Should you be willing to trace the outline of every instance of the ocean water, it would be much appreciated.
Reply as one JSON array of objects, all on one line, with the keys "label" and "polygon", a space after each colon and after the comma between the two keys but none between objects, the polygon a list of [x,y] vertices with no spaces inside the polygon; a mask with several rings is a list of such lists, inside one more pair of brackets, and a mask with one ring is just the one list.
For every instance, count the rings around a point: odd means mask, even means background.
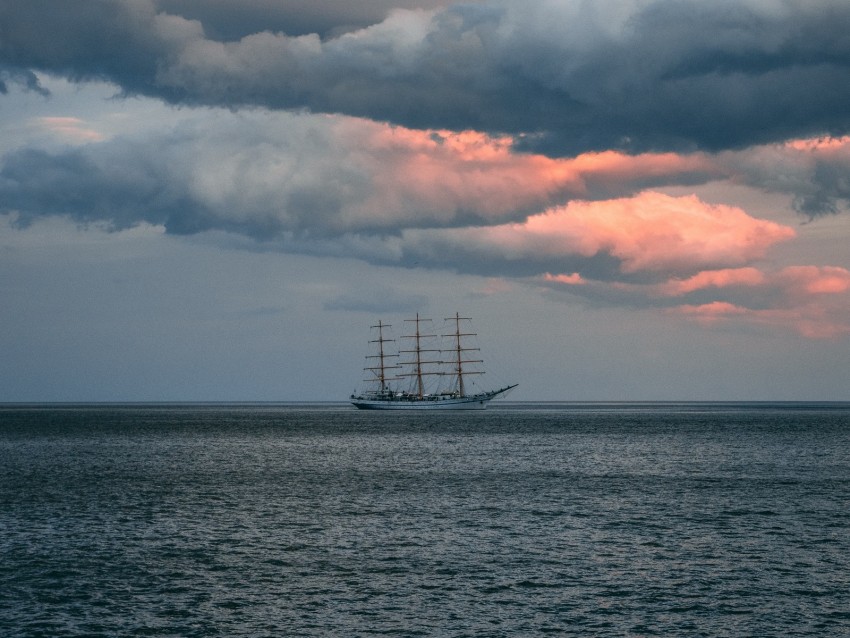
[{"label": "ocean water", "polygon": [[425,414],[359,412],[342,405],[0,405],[0,636],[536,636],[850,636],[850,404],[495,404],[485,412]]}]

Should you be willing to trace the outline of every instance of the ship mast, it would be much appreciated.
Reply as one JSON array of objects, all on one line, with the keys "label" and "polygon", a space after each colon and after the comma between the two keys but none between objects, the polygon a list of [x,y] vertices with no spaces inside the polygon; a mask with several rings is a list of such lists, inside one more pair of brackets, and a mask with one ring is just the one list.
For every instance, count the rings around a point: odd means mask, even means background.
[{"label": "ship mast", "polygon": [[[368,355],[366,359],[378,359],[378,365],[364,368],[376,375],[381,385],[381,392],[385,392],[388,389],[386,371],[389,369],[397,369],[399,366],[391,366],[386,364],[386,359],[399,356],[396,354],[388,354],[384,348],[384,343],[393,342],[396,340],[384,337],[384,328],[391,328],[391,324],[385,324],[380,319],[376,325],[369,327],[378,330],[378,338],[374,340],[370,340],[370,343],[378,343],[378,355]],[[372,381],[375,379],[370,379],[367,381]]]},{"label": "ship mast", "polygon": [[458,382],[458,390],[461,397],[466,396],[464,384],[464,375],[483,374],[483,371],[472,371],[464,369],[464,364],[475,363],[483,363],[482,359],[464,359],[464,352],[479,351],[478,347],[464,347],[462,344],[462,337],[468,337],[477,336],[476,333],[462,333],[460,327],[460,321],[469,321],[471,318],[460,317],[457,311],[455,316],[450,318],[446,318],[446,321],[454,321],[455,328],[454,333],[440,336],[447,337],[452,337],[454,341],[454,346],[452,350],[454,357],[452,362],[454,366],[454,372],[457,376]]},{"label": "ship mast", "polygon": [[430,319],[420,319],[418,312],[415,319],[407,319],[406,322],[415,323],[415,329],[414,334],[410,335],[403,335],[402,338],[414,339],[414,346],[412,350],[399,350],[399,353],[414,354],[413,361],[402,362],[402,365],[408,365],[412,366],[412,372],[401,374],[397,376],[402,377],[415,377],[417,390],[416,395],[421,399],[424,395],[424,382],[423,377],[430,375],[440,375],[441,372],[429,371],[423,366],[442,363],[437,360],[427,360],[423,359],[423,353],[442,352],[438,349],[430,348],[422,348],[422,339],[437,337],[436,335],[422,334],[420,328],[420,324]]}]

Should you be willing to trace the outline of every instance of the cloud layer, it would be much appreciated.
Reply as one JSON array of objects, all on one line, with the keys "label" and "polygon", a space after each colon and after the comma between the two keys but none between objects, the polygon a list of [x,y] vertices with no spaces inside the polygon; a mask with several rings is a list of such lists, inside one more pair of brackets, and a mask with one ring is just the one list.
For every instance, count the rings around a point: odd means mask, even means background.
[{"label": "cloud layer", "polygon": [[[203,3],[180,0],[0,0],[0,94],[21,90],[46,94],[45,74],[78,83],[107,82],[120,97],[145,96],[184,108],[192,114],[114,138],[80,116],[60,113],[31,118],[27,125],[58,142],[25,144],[0,156],[0,211],[22,226],[51,215],[122,229],[150,223],[178,236],[205,233],[250,238],[251,248],[363,259],[369,263],[449,270],[517,280],[594,303],[656,308],[713,326],[733,321],[792,328],[810,337],[833,337],[847,333],[848,270],[834,265],[768,264],[773,248],[796,237],[794,229],[730,205],[663,192],[725,183],[784,197],[808,220],[846,211],[850,200],[850,41],[844,32],[850,13],[847,2],[673,0],[521,3],[496,0],[454,5],[440,0],[357,3],[213,0]],[[338,307],[363,307],[356,295]]]},{"label": "cloud layer", "polygon": [[379,22],[333,37],[329,26],[323,38],[298,26],[287,32],[284,18],[269,23],[271,28],[230,40],[215,33],[210,15],[242,3],[217,2],[202,14],[186,3],[145,0],[29,0],[1,0],[0,9],[0,65],[17,73],[40,70],[76,79],[95,78],[114,82],[128,93],[155,96],[175,103],[298,109],[354,115],[416,128],[467,130],[522,136],[524,146],[553,155],[571,155],[591,150],[719,150],[828,134],[841,135],[850,130],[850,47],[844,28],[850,21],[850,5],[843,1],[799,2],[660,0],[649,2],[490,2],[429,9],[397,9]]}]

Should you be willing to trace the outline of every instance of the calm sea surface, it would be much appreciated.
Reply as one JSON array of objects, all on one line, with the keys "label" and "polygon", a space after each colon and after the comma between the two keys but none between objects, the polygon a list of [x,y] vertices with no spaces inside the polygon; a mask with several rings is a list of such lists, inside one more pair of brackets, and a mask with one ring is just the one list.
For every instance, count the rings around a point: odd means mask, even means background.
[{"label": "calm sea surface", "polygon": [[529,636],[546,634],[582,636],[850,636],[850,404],[500,404],[484,412],[427,414],[361,412],[339,405],[98,405],[0,406],[0,636],[447,636]]}]

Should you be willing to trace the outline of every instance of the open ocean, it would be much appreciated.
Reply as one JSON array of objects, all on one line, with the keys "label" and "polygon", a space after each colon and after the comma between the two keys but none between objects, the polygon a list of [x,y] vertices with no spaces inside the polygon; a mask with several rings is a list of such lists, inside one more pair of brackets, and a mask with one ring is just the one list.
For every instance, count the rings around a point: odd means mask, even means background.
[{"label": "open ocean", "polygon": [[357,411],[342,404],[0,405],[0,637],[116,636],[231,637],[294,636],[676,636],[850,637],[850,404],[521,404],[501,402],[481,412],[407,414]]}]

